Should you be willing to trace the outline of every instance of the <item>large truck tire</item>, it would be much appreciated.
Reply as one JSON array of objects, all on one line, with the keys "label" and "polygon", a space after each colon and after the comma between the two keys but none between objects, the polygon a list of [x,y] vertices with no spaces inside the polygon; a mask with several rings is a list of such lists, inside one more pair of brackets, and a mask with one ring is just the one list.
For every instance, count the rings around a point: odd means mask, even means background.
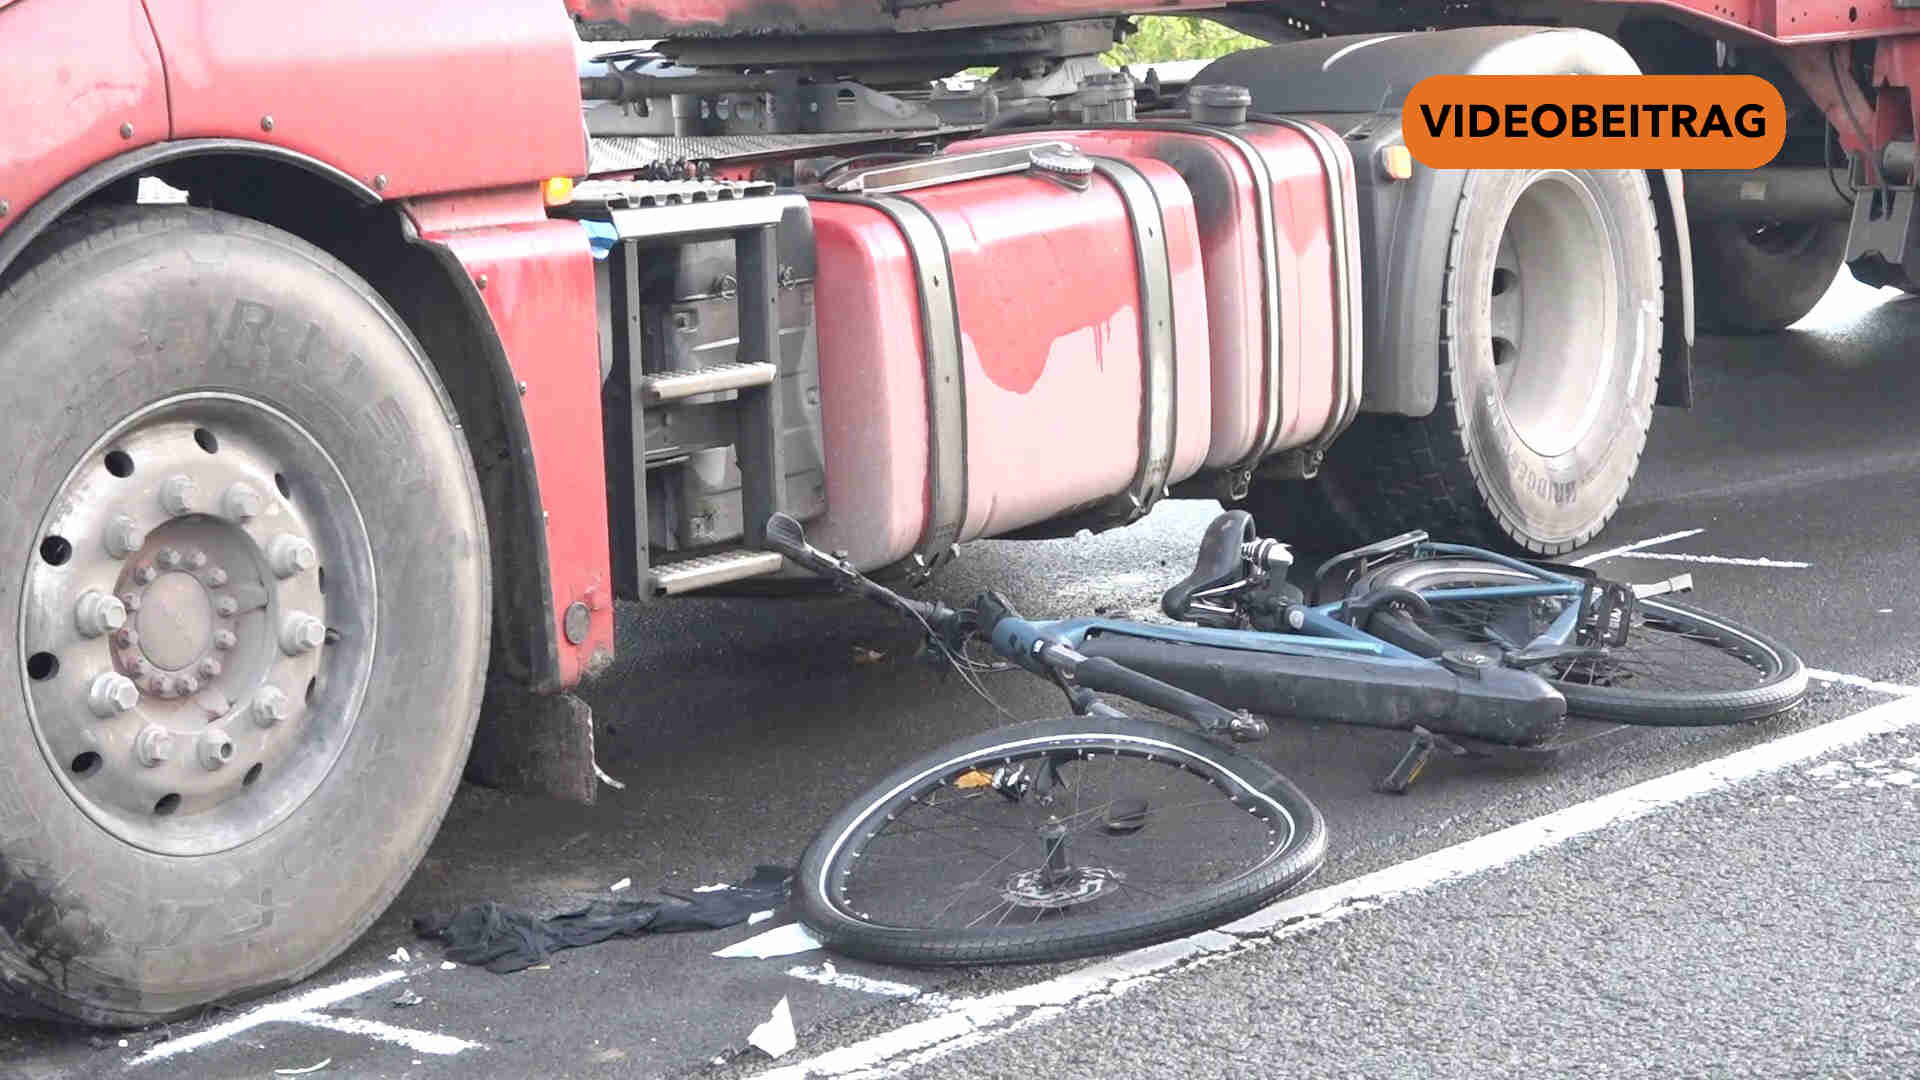
[{"label": "large truck tire", "polygon": [[374,291],[334,258],[289,234],[243,219],[191,208],[126,207],[84,215],[39,239],[0,285],[0,396],[11,412],[0,431],[0,626],[0,904],[0,1011],[118,1027],[144,1024],[301,980],[343,951],[390,904],[431,841],[459,780],[482,694],[490,625],[488,542],[475,472],[447,396],[417,342]]},{"label": "large truck tire", "polygon": [[1768,333],[1784,329],[1806,315],[1833,284],[1847,251],[1848,221],[1757,225],[1752,223],[1696,220],[1690,223],[1696,286],[1696,315],[1702,330],[1734,335]]},{"label": "large truck tire", "polygon": [[1335,444],[1318,479],[1258,484],[1247,501],[1266,531],[1320,551],[1418,528],[1442,538],[1489,544],[1536,554],[1559,554],[1587,542],[1610,518],[1629,486],[1645,443],[1660,368],[1662,272],[1659,238],[1646,173],[1627,170],[1473,171],[1460,191],[1444,263],[1424,270],[1445,275],[1440,301],[1439,402],[1428,416],[1363,415]]}]

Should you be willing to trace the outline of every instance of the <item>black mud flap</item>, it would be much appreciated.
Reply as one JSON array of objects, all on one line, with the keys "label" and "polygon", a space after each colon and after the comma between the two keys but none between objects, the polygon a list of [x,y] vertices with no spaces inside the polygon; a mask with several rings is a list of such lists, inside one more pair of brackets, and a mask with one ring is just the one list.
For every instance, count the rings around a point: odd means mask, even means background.
[{"label": "black mud flap", "polygon": [[466,770],[466,778],[485,787],[591,805],[595,802],[600,776],[595,758],[591,707],[573,694],[537,695],[508,680],[489,679]]}]

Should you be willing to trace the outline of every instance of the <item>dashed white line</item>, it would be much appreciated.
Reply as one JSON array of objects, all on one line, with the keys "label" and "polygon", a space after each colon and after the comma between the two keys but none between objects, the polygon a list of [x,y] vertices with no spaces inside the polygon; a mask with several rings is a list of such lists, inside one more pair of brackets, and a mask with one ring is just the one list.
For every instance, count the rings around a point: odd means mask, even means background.
[{"label": "dashed white line", "polygon": [[1633,559],[1670,561],[1722,565],[1776,568],[1809,568],[1812,564],[1804,561],[1778,560],[1762,557],[1736,557],[1648,551],[1618,552],[1609,557]]},{"label": "dashed white line", "polygon": [[1057,978],[1003,992],[955,1001],[932,1016],[793,1064],[759,1073],[755,1080],[800,1080],[811,1077],[851,1080],[888,1075],[1112,999],[1186,969],[1281,941],[1403,897],[1521,860],[1575,838],[1646,816],[1696,797],[1874,737],[1920,725],[1920,698],[1911,696],[1548,814],[1354,879],[1294,897],[1223,928],[1120,955]]},{"label": "dashed white line", "polygon": [[1808,668],[1807,675],[1814,680],[1844,684],[1899,696],[1909,696],[1920,695],[1920,686],[1916,686],[1872,680],[1859,676],[1813,668]]},{"label": "dashed white line", "polygon": [[1572,565],[1586,566],[1631,552],[1665,543],[1698,535],[1705,531],[1702,527],[1670,533],[1609,549],[1572,560]]},{"label": "dashed white line", "polygon": [[406,1028],[357,1017],[342,1017],[314,1012],[301,1012],[282,1018],[287,1022],[338,1032],[364,1036],[380,1041],[403,1046],[415,1052],[439,1055],[454,1055],[470,1049],[480,1049],[483,1045],[449,1035]]},{"label": "dashed white line", "polygon": [[820,984],[863,993],[894,997],[919,997],[922,992],[921,988],[910,984],[872,978],[850,973],[839,972],[830,961],[818,966],[796,966],[788,969],[787,974],[792,977]]}]

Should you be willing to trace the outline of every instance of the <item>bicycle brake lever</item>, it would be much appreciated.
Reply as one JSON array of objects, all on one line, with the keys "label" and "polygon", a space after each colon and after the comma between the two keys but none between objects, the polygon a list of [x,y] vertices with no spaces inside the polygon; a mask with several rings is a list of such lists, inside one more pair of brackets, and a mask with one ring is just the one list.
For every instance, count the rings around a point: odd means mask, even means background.
[{"label": "bicycle brake lever", "polygon": [[768,518],[766,525],[766,542],[769,547],[797,565],[821,577],[850,582],[858,576],[851,565],[816,549],[807,543],[802,526],[796,519],[784,513],[776,512]]}]

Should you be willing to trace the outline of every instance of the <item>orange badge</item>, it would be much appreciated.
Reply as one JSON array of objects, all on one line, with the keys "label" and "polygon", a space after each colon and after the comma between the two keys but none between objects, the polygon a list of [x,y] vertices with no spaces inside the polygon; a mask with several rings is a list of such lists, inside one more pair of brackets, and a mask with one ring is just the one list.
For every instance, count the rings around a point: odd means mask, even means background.
[{"label": "orange badge", "polygon": [[1777,154],[1784,140],[1784,103],[1776,87],[1752,75],[1698,76],[1447,76],[1432,76],[1414,85],[1402,109],[1403,136],[1416,161],[1433,168],[1751,169],[1765,165]]}]

